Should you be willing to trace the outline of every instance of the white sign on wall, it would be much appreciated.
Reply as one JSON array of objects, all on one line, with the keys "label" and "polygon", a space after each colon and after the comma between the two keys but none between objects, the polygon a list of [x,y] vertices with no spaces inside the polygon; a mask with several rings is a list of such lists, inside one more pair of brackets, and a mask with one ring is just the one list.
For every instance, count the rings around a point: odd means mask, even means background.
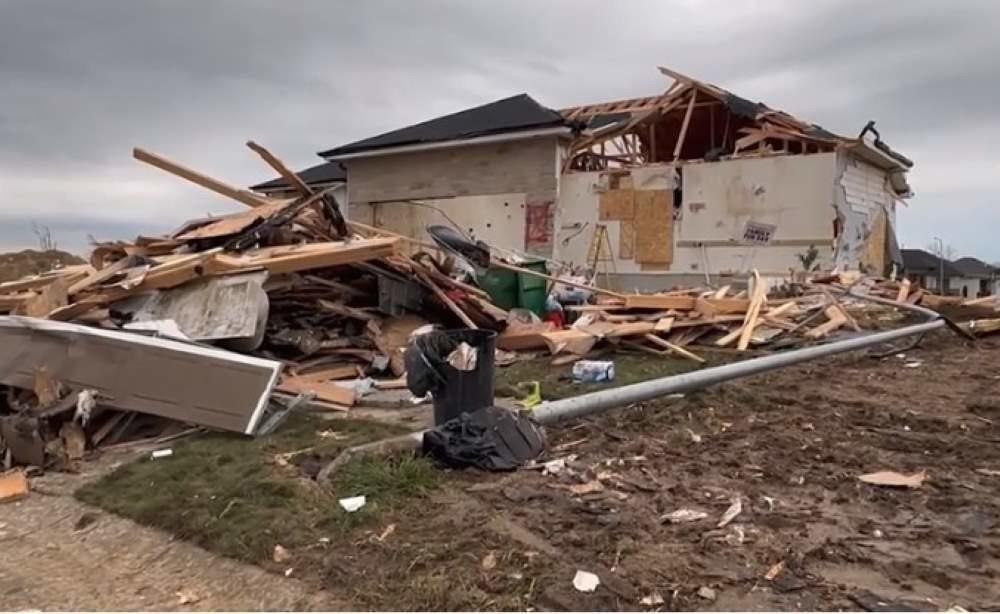
[{"label": "white sign on wall", "polygon": [[760,245],[766,245],[770,242],[773,235],[776,230],[776,226],[771,224],[764,224],[751,221],[748,221],[744,228],[742,240],[745,243]]}]

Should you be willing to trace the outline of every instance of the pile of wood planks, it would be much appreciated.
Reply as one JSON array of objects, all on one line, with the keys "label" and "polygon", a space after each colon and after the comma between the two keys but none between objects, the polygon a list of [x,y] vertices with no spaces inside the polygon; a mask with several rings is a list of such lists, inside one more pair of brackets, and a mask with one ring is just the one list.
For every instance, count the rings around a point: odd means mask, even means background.
[{"label": "pile of wood planks", "polygon": [[[881,320],[901,318],[907,305],[918,304],[934,308],[947,304],[970,304],[954,297],[940,297],[911,287],[909,281],[900,282],[863,276],[857,272],[822,276],[772,296],[755,271],[747,281],[747,289],[733,291],[732,287],[684,289],[653,294],[622,294],[604,291],[593,304],[566,307],[576,318],[568,328],[557,331],[546,323],[510,326],[498,339],[498,346],[510,350],[547,350],[556,357],[553,364],[564,364],[586,357],[593,357],[621,348],[666,357],[677,357],[701,363],[706,362],[697,346],[713,350],[732,348],[738,351],[782,347],[820,341],[841,331],[863,333],[862,319],[869,327]],[[859,292],[896,302],[896,306],[874,303],[846,294],[853,285]]]},{"label": "pile of wood planks", "polygon": [[[491,304],[485,291],[450,277],[447,259],[426,252],[414,260],[399,249],[402,239],[359,224],[348,224],[331,192],[315,192],[271,153],[251,141],[248,146],[301,193],[294,199],[272,199],[234,187],[148,151],[136,149],[133,157],[245,205],[246,211],[188,222],[167,236],[139,236],[133,241],[97,242],[87,262],[0,284],[0,319],[6,319],[10,335],[19,335],[21,322],[33,330],[30,342],[25,334],[17,338],[27,353],[43,334],[35,321],[107,331],[120,343],[136,331],[225,348],[232,356],[249,355],[280,367],[271,388],[289,395],[310,394],[314,403],[345,411],[357,402],[355,389],[342,381],[376,377],[378,387],[398,387],[405,370],[402,353],[412,331],[425,325],[503,329],[507,313]],[[90,448],[133,439],[170,436],[178,430],[178,421],[242,432],[248,420],[198,422],[196,402],[187,399],[171,413],[168,388],[150,379],[161,411],[146,416],[140,408],[117,405],[106,371],[92,377],[96,407],[91,419],[81,419],[76,405],[82,389],[70,381],[31,382],[32,374],[14,365],[0,365],[0,413],[38,436],[36,443],[57,439],[65,424]],[[89,357],[79,356],[75,365],[59,363],[59,373],[79,373]],[[126,348],[132,358],[158,350]],[[159,373],[160,379],[170,381],[172,373]],[[52,351],[35,362],[51,360]],[[26,316],[30,321],[4,316]],[[249,402],[246,415],[255,411]]]}]

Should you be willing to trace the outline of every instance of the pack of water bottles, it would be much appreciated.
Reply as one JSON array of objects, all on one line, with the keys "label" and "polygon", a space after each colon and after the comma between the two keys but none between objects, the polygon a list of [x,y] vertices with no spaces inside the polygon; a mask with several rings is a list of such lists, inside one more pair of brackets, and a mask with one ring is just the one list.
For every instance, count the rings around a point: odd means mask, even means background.
[{"label": "pack of water bottles", "polygon": [[609,381],[613,381],[615,377],[615,367],[613,361],[604,361],[582,360],[574,363],[572,370],[572,374],[575,381],[593,383]]}]

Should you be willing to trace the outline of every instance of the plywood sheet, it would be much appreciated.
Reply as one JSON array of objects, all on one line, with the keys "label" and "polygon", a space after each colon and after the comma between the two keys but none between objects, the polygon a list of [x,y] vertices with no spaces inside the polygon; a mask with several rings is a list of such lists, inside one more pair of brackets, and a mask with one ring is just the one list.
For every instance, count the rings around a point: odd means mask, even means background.
[{"label": "plywood sheet", "polygon": [[635,191],[631,189],[615,189],[606,191],[600,194],[599,203],[599,220],[606,221],[633,220],[635,215]]},{"label": "plywood sheet", "polygon": [[619,231],[619,244],[618,255],[619,259],[624,259],[626,260],[635,258],[635,226],[633,221],[621,221]]},{"label": "plywood sheet", "polygon": [[635,219],[642,221],[635,227],[635,258],[637,262],[645,264],[671,264],[673,255],[673,215],[670,191],[665,190],[635,191],[634,206]]}]

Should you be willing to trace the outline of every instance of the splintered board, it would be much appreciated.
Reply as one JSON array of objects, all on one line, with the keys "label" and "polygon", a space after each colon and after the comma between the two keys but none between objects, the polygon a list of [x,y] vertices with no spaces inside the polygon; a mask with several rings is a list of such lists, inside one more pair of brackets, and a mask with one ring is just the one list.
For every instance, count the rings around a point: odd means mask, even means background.
[{"label": "splintered board", "polygon": [[673,211],[671,193],[666,190],[635,191],[635,219],[642,222],[635,227],[635,261],[645,264],[671,264],[673,254]]},{"label": "splintered board", "polygon": [[621,259],[632,259],[635,255],[635,225],[633,221],[621,221],[619,227],[619,244],[618,257]]},{"label": "splintered board", "polygon": [[631,189],[613,189],[601,193],[599,199],[599,219],[602,221],[611,221],[630,220],[634,219],[635,213],[635,191]]}]

